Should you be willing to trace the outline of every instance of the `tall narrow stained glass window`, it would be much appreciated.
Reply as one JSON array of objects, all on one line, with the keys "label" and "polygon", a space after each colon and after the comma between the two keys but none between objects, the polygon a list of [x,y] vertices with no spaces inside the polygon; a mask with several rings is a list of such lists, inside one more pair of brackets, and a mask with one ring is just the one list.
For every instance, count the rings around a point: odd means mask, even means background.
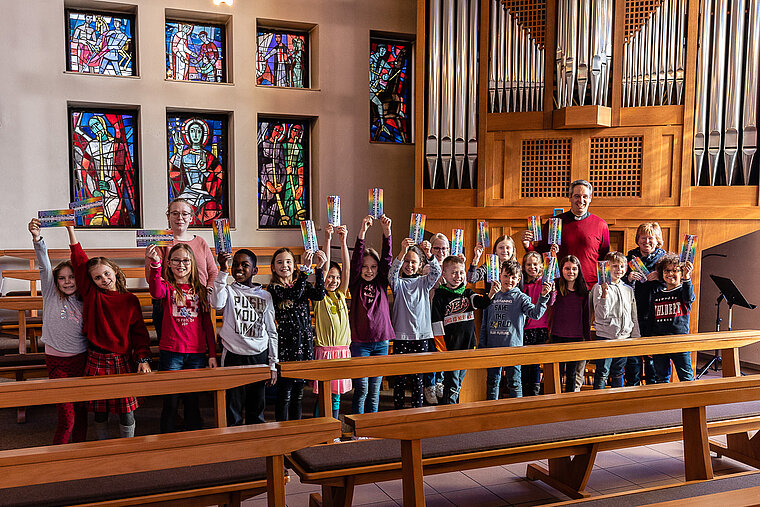
[{"label": "tall narrow stained glass window", "polygon": [[167,113],[168,179],[169,201],[178,198],[184,198],[191,203],[195,211],[192,226],[212,226],[214,219],[229,218],[228,172],[227,167],[228,119],[227,115]]},{"label": "tall narrow stained glass window", "polygon": [[123,76],[135,76],[134,17],[119,13],[67,10],[67,70],[75,72]]},{"label": "tall narrow stained glass window", "polygon": [[410,143],[411,107],[411,65],[412,43],[408,41],[393,40],[371,37],[369,62],[370,102],[370,140],[378,142],[399,143]]},{"label": "tall narrow stained glass window", "polygon": [[258,127],[259,228],[295,228],[300,226],[300,222],[310,218],[309,207],[310,177],[309,164],[309,122],[302,120],[265,118],[259,118]]},{"label": "tall narrow stained glass window", "polygon": [[133,111],[69,108],[69,117],[71,160],[70,159],[71,174],[70,179],[72,200],[103,197],[104,213],[92,216],[87,219],[86,226],[135,227],[140,226],[139,217],[139,175],[138,166],[135,156],[137,144],[137,135],[135,128],[137,114]]},{"label": "tall narrow stained glass window", "polygon": [[175,21],[167,20],[165,24],[166,56],[166,79],[191,81],[226,82],[226,53],[225,26],[205,23],[195,23],[187,21]]},{"label": "tall narrow stained glass window", "polygon": [[272,29],[259,29],[257,36],[257,50],[256,79],[258,85],[284,87],[309,88],[309,56],[308,33],[302,32],[294,32]]}]

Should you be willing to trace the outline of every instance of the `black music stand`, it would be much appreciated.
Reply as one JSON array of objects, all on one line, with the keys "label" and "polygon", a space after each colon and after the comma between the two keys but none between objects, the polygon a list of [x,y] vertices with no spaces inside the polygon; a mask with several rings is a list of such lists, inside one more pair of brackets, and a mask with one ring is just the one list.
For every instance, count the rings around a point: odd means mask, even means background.
[{"label": "black music stand", "polygon": [[[734,305],[750,309],[755,309],[756,305],[749,303],[742,294],[731,279],[717,276],[711,274],[710,277],[718,288],[720,292],[717,303],[716,331],[720,331],[720,328],[722,320],[721,315],[721,304],[724,300],[727,302],[729,310],[728,330],[732,330],[732,311]],[[717,349],[710,361],[703,367],[698,370],[696,378],[698,379],[712,366],[715,372],[718,368],[716,364],[722,360]]]}]

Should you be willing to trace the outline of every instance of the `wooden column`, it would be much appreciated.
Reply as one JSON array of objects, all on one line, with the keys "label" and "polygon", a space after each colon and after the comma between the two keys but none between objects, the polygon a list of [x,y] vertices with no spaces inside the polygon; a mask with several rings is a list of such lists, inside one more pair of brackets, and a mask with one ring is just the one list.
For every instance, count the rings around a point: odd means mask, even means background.
[{"label": "wooden column", "polygon": [[327,380],[328,381],[318,381],[319,388],[318,399],[318,405],[321,417],[332,417],[332,410],[331,387],[331,381]]},{"label": "wooden column", "polygon": [[731,349],[724,349],[720,351],[722,360],[722,371],[723,377],[735,377],[741,375],[738,348],[733,348]]},{"label": "wooden column", "polygon": [[561,378],[559,370],[559,363],[545,363],[543,366],[544,394],[556,394],[562,392],[561,382]]},{"label": "wooden column", "polygon": [[222,428],[227,426],[226,413],[226,390],[218,390],[214,392],[214,402],[216,422],[218,428]]},{"label": "wooden column", "polygon": [[425,507],[421,443],[420,439],[414,440],[401,440],[403,488],[403,503],[404,507]]},{"label": "wooden column", "polygon": [[682,410],[685,474],[685,481],[712,479],[714,477],[709,451],[709,447],[705,407],[686,408]]},{"label": "wooden column", "polygon": [[267,475],[267,503],[269,507],[286,507],[285,494],[284,465],[284,455],[277,455],[266,457]]}]

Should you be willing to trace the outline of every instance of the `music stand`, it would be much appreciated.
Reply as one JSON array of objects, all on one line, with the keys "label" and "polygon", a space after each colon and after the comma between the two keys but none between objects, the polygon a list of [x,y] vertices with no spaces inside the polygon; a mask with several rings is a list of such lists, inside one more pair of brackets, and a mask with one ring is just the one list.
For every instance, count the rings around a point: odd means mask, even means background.
[{"label": "music stand", "polygon": [[[717,276],[711,274],[710,277],[718,288],[720,292],[717,303],[716,331],[720,331],[720,326],[722,321],[721,314],[721,304],[724,300],[727,302],[729,310],[728,330],[732,330],[732,311],[734,305],[750,309],[755,309],[756,305],[749,303],[742,294],[731,279]],[[715,372],[717,369],[717,363],[722,360],[717,349],[713,357],[704,367],[698,370],[697,378],[698,380],[712,365]]]}]

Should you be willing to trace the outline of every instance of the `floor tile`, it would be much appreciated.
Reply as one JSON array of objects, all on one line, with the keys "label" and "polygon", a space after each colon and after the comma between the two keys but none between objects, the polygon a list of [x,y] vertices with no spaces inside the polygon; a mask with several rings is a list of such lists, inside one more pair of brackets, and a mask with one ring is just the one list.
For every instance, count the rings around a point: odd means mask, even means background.
[{"label": "floor tile", "polygon": [[684,466],[684,461],[678,458],[672,457],[660,460],[654,460],[646,463],[646,466],[653,468],[659,472],[683,480],[685,471]]},{"label": "floor tile", "polygon": [[539,487],[530,481],[523,480],[505,482],[501,484],[488,486],[489,490],[511,504],[530,502],[541,500],[550,500],[555,496],[551,493]]},{"label": "floor tile", "polygon": [[507,505],[506,501],[487,489],[482,487],[477,488],[454,491],[442,494],[455,505],[463,507],[470,507],[474,506],[483,507],[498,507]]},{"label": "floor tile", "polygon": [[[381,489],[392,499],[400,501],[403,499],[403,484],[401,478],[396,480],[388,481],[378,483],[374,483]],[[424,486],[425,495],[434,495],[438,493],[433,487],[425,483]]]},{"label": "floor tile", "polygon": [[381,502],[372,503],[364,504],[358,504],[354,502],[353,505],[356,507],[398,507],[401,505],[394,501],[389,499],[389,500]]},{"label": "floor tile", "polygon": [[526,473],[527,467],[530,463],[514,463],[516,464],[502,465],[502,467],[519,478],[526,478]]},{"label": "floor tile", "polygon": [[604,469],[594,469],[591,473],[587,486],[601,492],[605,492],[611,489],[625,487],[634,488],[635,484],[611,472]]},{"label": "floor tile", "polygon": [[393,499],[381,489],[378,485],[373,483],[374,484],[366,484],[355,486],[352,505],[360,505],[381,502],[387,502]]},{"label": "floor tile", "polygon": [[621,455],[614,451],[605,451],[597,454],[594,466],[597,468],[610,468],[618,466],[628,465],[636,463],[636,462],[629,458]]},{"label": "floor tile", "polygon": [[424,482],[435,489],[438,493],[443,493],[451,491],[474,488],[480,486],[479,484],[472,479],[461,472],[453,472],[449,473],[426,476],[425,475]]},{"label": "floor tile", "polygon": [[637,447],[625,449],[621,449],[614,451],[618,454],[639,463],[661,459],[668,457],[667,455],[654,449],[649,448],[645,446]]},{"label": "floor tile", "polygon": [[611,468],[608,471],[633,483],[639,485],[644,485],[651,482],[672,479],[672,477],[646,465],[638,463],[640,464],[627,465]]},{"label": "floor tile", "polygon": [[292,471],[290,473],[290,480],[285,487],[286,495],[302,493],[307,492],[321,492],[321,486],[316,484],[311,484],[301,483],[299,476]]},{"label": "floor tile", "polygon": [[450,507],[455,505],[447,499],[441,494],[435,494],[429,495],[425,494],[425,503],[426,507]]},{"label": "floor tile", "polygon": [[517,476],[507,469],[501,466],[496,466],[492,467],[482,468],[464,471],[463,473],[478,483],[479,485],[486,486],[493,484],[498,484],[510,480],[520,480]]},{"label": "floor tile", "polygon": [[669,456],[681,458],[683,457],[683,443],[679,441],[680,442],[668,442],[657,444],[652,444],[645,447],[661,452]]}]

